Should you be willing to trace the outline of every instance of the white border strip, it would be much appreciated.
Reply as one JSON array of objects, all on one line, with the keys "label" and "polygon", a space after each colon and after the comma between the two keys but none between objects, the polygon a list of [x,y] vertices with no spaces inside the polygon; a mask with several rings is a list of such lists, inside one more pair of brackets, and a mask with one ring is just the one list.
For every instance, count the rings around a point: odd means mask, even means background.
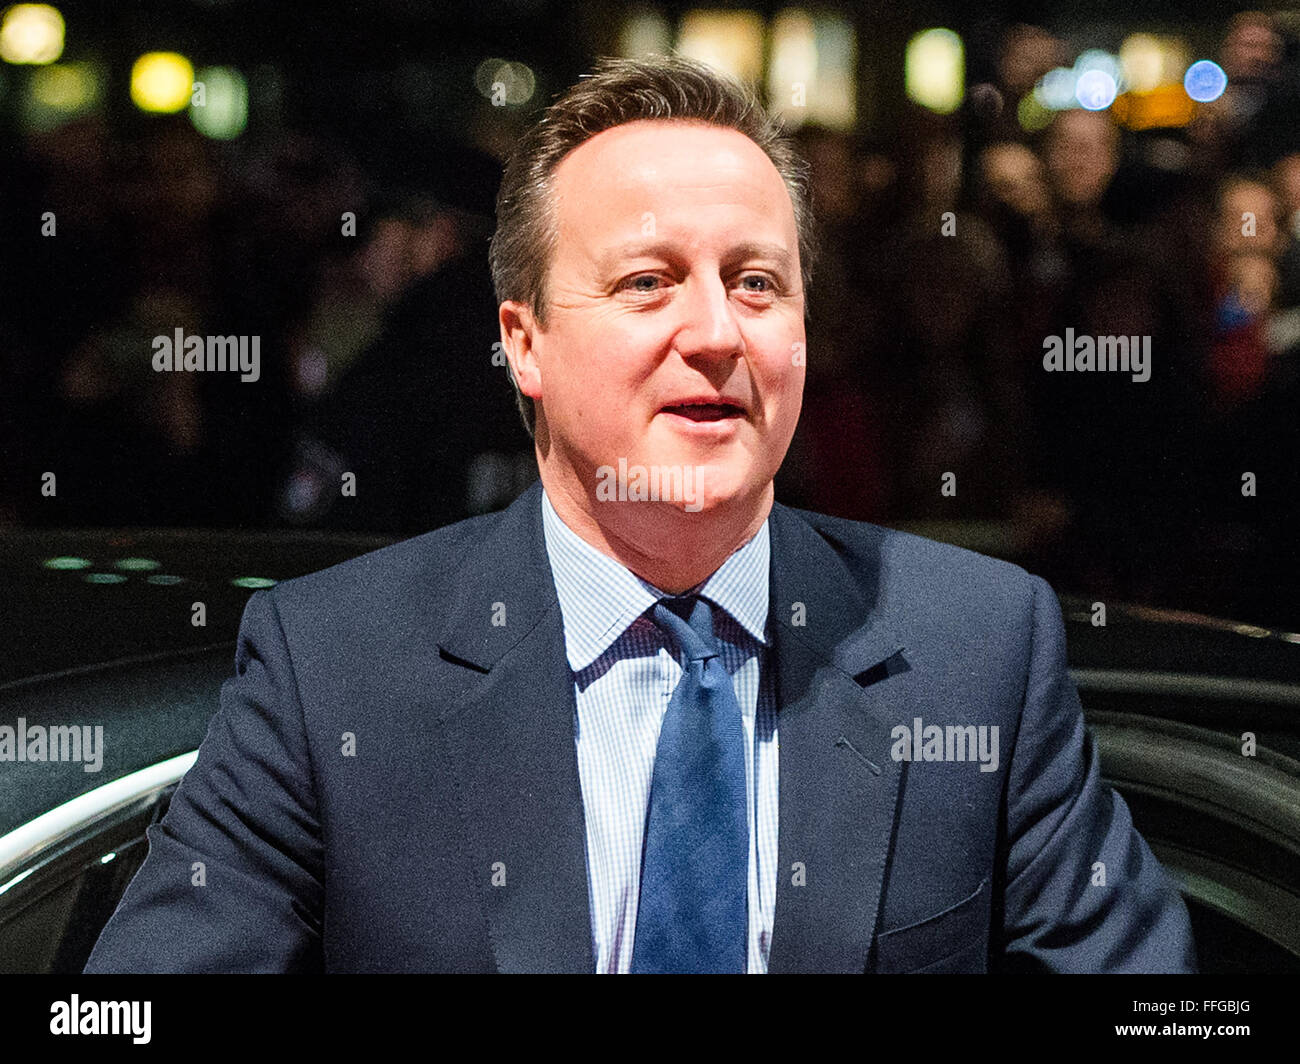
[{"label": "white border strip", "polygon": [[182,778],[196,760],[199,751],[194,750],[126,775],[78,796],[29,821],[0,838],[0,896],[19,880],[6,880],[19,865],[46,847],[80,829],[97,818],[102,817]]}]

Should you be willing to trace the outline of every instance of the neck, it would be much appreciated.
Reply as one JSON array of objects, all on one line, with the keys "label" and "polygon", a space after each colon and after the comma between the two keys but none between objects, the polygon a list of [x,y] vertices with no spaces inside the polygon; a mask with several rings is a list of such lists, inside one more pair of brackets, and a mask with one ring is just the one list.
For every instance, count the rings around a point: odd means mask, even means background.
[{"label": "neck", "polygon": [[586,542],[660,590],[677,595],[703,583],[737,550],[755,536],[770,512],[774,497],[771,481],[762,488],[757,498],[747,498],[696,512],[686,512],[667,502],[599,502],[542,467],[541,479],[551,504],[563,522]]}]

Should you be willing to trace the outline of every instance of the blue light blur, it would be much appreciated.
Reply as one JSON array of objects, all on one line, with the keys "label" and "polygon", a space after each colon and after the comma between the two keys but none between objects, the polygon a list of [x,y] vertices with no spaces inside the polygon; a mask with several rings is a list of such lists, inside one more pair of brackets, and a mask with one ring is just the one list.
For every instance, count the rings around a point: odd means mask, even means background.
[{"label": "blue light blur", "polygon": [[1076,98],[1081,106],[1088,110],[1099,111],[1106,109],[1114,102],[1117,92],[1117,87],[1114,77],[1105,71],[1094,69],[1084,73],[1079,77],[1076,88]]},{"label": "blue light blur", "polygon": [[1210,60],[1201,60],[1192,64],[1186,72],[1184,79],[1184,88],[1188,96],[1194,101],[1204,103],[1211,102],[1222,96],[1227,86],[1227,77],[1221,66]]}]

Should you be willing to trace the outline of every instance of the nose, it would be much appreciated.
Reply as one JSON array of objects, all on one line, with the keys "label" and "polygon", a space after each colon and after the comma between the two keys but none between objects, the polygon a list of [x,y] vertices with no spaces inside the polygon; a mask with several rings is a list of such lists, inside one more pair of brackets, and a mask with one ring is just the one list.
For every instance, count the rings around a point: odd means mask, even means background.
[{"label": "nose", "polygon": [[675,348],[684,360],[701,359],[719,360],[741,358],[746,352],[745,341],[725,284],[721,279],[715,277],[705,282],[690,278],[685,285],[684,298],[680,300],[683,317],[676,334]]}]

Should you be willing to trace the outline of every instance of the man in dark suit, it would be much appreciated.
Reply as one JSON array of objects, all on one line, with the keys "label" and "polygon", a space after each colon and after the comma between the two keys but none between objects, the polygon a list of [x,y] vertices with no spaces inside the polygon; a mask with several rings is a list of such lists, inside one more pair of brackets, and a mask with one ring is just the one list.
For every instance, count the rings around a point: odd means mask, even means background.
[{"label": "man in dark suit", "polygon": [[492,252],[503,348],[537,452],[541,480],[501,514],[475,518],[252,596],[243,619],[236,667],[197,760],[150,839],[149,856],[93,951],[87,971],[501,971],[618,972],[1193,971],[1194,954],[1186,908],[1099,771],[1066,664],[1061,612],[1047,584],[1012,565],[881,528],[790,509],[774,502],[772,482],[798,420],[804,372],[804,296],[811,259],[805,179],[784,138],[740,87],[685,59],[610,61],[555,103],[519,145],[505,173]]}]

